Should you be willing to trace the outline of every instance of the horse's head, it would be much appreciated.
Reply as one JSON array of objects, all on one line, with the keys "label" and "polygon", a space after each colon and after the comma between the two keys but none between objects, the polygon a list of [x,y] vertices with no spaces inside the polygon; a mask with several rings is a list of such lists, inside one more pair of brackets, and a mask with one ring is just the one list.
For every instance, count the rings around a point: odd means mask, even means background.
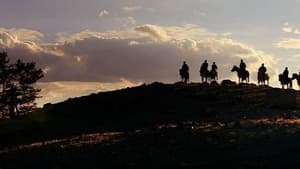
[{"label": "horse's head", "polygon": [[232,72],[237,71],[239,68],[237,66],[233,66],[232,70],[230,71]]}]

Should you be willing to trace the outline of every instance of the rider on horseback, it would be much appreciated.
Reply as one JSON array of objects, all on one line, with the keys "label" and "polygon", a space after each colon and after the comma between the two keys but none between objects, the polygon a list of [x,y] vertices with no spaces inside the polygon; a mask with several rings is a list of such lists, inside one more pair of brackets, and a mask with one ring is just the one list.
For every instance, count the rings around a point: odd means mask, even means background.
[{"label": "rider on horseback", "polygon": [[189,79],[189,68],[185,61],[184,61],[182,66],[180,70],[179,70],[181,78],[184,83],[187,83]]},{"label": "rider on horseback", "polygon": [[208,70],[208,64],[206,59],[202,65],[201,64],[200,73],[202,74],[207,72]]},{"label": "rider on horseback", "polygon": [[216,72],[217,72],[217,68],[218,68],[216,64],[214,63],[216,62],[213,62],[211,71]]},{"label": "rider on horseback", "polygon": [[181,70],[184,72],[189,72],[189,68],[185,61],[184,60]]},{"label": "rider on horseback", "polygon": [[259,69],[259,71],[258,69],[259,73],[262,73],[263,77],[262,75],[263,80],[265,80],[265,76],[267,71],[266,67],[264,66],[264,62]]},{"label": "rider on horseback", "polygon": [[289,72],[287,67],[286,67],[283,73],[283,79],[288,79]]},{"label": "rider on horseback", "polygon": [[241,59],[240,68],[244,73],[246,70],[246,65],[244,61],[242,60],[244,59]]},{"label": "rider on horseback", "polygon": [[209,75],[208,64],[206,59],[202,65],[201,64],[200,70],[200,74],[202,81],[203,82],[207,82],[207,79]]},{"label": "rider on horseback", "polygon": [[264,66],[264,62],[259,69],[259,72],[266,73],[267,71],[266,67]]},{"label": "rider on horseback", "polygon": [[218,68],[215,62],[213,62],[211,69],[210,76],[213,80],[214,79],[216,78],[218,81],[218,75],[217,70]]},{"label": "rider on horseback", "polygon": [[292,83],[293,85],[292,81],[294,80],[292,76],[292,78],[289,78],[289,72],[287,67],[285,67],[285,69],[282,74],[279,75],[279,80],[281,83],[283,89],[286,84],[287,88],[292,88]]}]

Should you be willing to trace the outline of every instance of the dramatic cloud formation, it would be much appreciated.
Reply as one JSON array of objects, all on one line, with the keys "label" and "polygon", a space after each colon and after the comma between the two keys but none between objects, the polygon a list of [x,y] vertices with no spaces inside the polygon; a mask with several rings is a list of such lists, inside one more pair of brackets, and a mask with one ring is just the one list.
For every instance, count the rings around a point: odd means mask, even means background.
[{"label": "dramatic cloud formation", "polygon": [[[80,87],[77,89],[78,95],[85,94],[91,91],[98,91],[99,88],[94,85],[89,85],[89,82],[96,82],[107,83],[112,84],[120,82],[120,79],[126,79],[130,81],[149,82],[156,81],[173,82],[178,81],[178,70],[184,60],[190,65],[191,71],[191,81],[198,81],[200,64],[206,59],[211,63],[215,61],[219,66],[220,77],[223,79],[228,78],[235,78],[236,75],[230,71],[234,64],[239,64],[241,57],[247,62],[251,75],[253,81],[256,77],[257,68],[263,63],[269,68],[268,72],[273,76],[277,74],[276,66],[276,60],[271,56],[261,51],[255,49],[249,46],[209,31],[197,25],[171,26],[165,26],[151,25],[147,24],[128,29],[118,31],[98,32],[86,30],[78,33],[69,35],[63,34],[59,34],[56,42],[46,44],[41,42],[42,34],[38,32],[28,30],[18,35],[11,31],[4,29],[0,32],[0,43],[2,50],[8,51],[11,58],[20,57],[22,59],[35,61],[43,68],[46,75],[43,82],[64,81],[75,81],[88,82],[84,85],[91,87]],[[53,88],[53,83],[44,83],[41,87],[45,90],[43,95],[51,96],[51,100],[59,100],[60,96],[53,98],[51,92],[59,94],[61,89],[67,87],[57,88],[57,84],[62,84],[56,82]],[[130,86],[137,83],[126,85],[122,83],[115,88]],[[75,91],[74,86],[70,85],[69,91]],[[70,84],[64,83],[63,87]],[[17,32],[21,30],[13,29]]]},{"label": "dramatic cloud formation", "polygon": [[[216,61],[224,66],[224,70],[223,76],[226,77],[232,76],[227,72],[234,63],[238,63],[240,58],[246,59],[249,63],[249,68],[256,72],[256,68],[262,61],[271,66],[275,64],[274,59],[261,51],[258,51],[244,44],[228,39],[218,38],[216,34],[207,31],[199,26],[193,25],[187,25],[180,27],[163,27],[155,25],[141,25],[129,30],[105,32],[93,32],[87,30],[70,36],[57,38],[60,43],[44,44],[37,44],[35,35],[30,41],[17,40],[29,36],[25,33],[19,37],[8,31],[2,31],[1,42],[5,50],[11,51],[10,55],[15,56],[19,56],[37,61],[45,70],[46,74],[45,81],[116,81],[122,78],[147,81],[160,80],[173,81],[177,79],[177,69],[183,60],[190,61],[196,73],[202,60],[207,59],[211,61]],[[198,74],[194,73],[195,78]]]}]

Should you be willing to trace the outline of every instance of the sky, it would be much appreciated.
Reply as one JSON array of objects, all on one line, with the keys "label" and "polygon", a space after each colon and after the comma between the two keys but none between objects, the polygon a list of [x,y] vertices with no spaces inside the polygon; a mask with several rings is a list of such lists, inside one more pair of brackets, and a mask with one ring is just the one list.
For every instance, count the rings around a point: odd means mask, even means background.
[{"label": "sky", "polygon": [[36,61],[38,67],[44,69],[45,77],[36,85],[42,89],[42,98],[38,100],[39,105],[49,102],[57,102],[65,99],[102,91],[112,90],[157,81],[172,83],[179,80],[178,70],[181,66],[182,62],[186,61],[190,67],[191,81],[200,82],[199,67],[206,58],[210,64],[215,61],[219,67],[220,79],[226,79],[237,80],[236,75],[230,71],[233,65],[239,64],[240,59],[244,59],[250,72],[251,81],[255,83],[257,69],[264,62],[271,77],[271,85],[279,87],[278,75],[285,67],[289,67],[290,73],[297,73],[300,69],[299,61],[300,57],[300,9],[299,11],[300,0],[254,0],[250,1],[242,0],[154,0],[150,1],[144,0],[30,0],[24,1],[16,0],[1,0],[0,11],[0,50],[6,51],[12,61],[19,58],[28,61]]}]

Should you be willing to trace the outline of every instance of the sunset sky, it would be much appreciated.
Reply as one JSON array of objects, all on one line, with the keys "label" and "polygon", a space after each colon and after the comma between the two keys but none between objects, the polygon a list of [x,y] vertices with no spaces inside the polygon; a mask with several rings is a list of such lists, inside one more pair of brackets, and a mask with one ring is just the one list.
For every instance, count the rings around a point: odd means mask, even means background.
[{"label": "sunset sky", "polygon": [[1,0],[0,11],[0,50],[7,51],[12,60],[19,58],[24,60],[37,62],[37,66],[44,70],[45,76],[38,85],[43,89],[41,94],[43,98],[39,100],[39,105],[48,102],[56,102],[69,98],[95,92],[110,90],[156,81],[169,82],[179,81],[178,70],[184,60],[189,64],[191,71],[191,81],[199,82],[199,66],[206,58],[210,64],[214,61],[218,64],[221,79],[229,79],[236,80],[236,74],[230,72],[231,66],[239,64],[241,58],[245,60],[251,73],[251,81],[255,83],[257,68],[264,62],[271,77],[271,85],[278,86],[278,75],[287,65],[290,70],[290,74],[298,72],[300,68],[300,9],[300,0],[254,0],[250,1],[242,0],[150,0],[28,0],[24,1],[16,0]]}]

